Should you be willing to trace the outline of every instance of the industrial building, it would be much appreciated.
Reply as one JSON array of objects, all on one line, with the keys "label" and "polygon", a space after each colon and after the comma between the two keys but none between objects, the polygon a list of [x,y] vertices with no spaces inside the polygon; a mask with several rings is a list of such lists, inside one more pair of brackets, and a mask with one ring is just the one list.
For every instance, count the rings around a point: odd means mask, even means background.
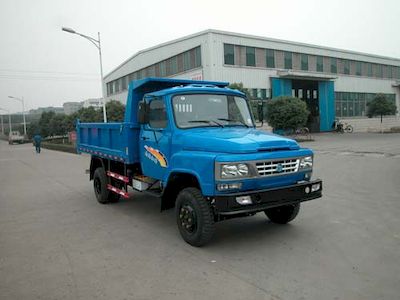
[{"label": "industrial building", "polygon": [[64,112],[66,115],[70,115],[76,112],[80,109],[82,108],[82,102],[66,102],[62,104],[64,105],[63,106]]},{"label": "industrial building", "polygon": [[[125,61],[104,77],[104,83],[107,93],[107,99],[113,99],[125,102],[129,81],[149,77],[163,77],[234,82],[241,83],[248,88],[252,99],[267,100],[282,95],[292,95],[302,99],[306,102],[311,113],[308,126],[314,132],[331,130],[335,118],[344,119],[359,131],[366,131],[378,124],[378,120],[366,117],[367,103],[372,100],[377,93],[383,93],[400,108],[400,59],[295,42],[214,30],[208,30],[165,43],[140,51]],[[385,118],[387,126],[400,126],[399,115]]]}]

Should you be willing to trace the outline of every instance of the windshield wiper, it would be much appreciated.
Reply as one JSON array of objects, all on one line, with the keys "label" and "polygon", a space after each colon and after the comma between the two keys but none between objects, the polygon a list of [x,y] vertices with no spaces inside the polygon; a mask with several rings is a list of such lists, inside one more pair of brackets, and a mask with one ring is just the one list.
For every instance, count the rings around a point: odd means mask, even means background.
[{"label": "windshield wiper", "polygon": [[218,120],[230,122],[238,122],[248,128],[251,126],[248,125],[244,122],[240,120],[237,120],[225,118],[218,118]]},{"label": "windshield wiper", "polygon": [[187,122],[190,123],[206,123],[208,124],[215,123],[217,126],[224,127],[222,124],[216,121],[212,120],[191,120]]}]

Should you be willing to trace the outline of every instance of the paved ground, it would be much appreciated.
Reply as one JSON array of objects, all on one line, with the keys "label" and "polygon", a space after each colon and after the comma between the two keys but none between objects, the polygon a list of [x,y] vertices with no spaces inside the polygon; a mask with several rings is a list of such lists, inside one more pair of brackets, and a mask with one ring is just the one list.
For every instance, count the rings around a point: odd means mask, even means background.
[{"label": "paved ground", "polygon": [[87,157],[45,150],[37,156],[30,145],[11,146],[0,141],[0,299],[252,299],[400,299],[400,135],[359,134],[339,135],[316,135],[316,141],[304,144],[317,149],[315,175],[325,180],[324,198],[303,205],[299,216],[290,226],[271,225],[263,215],[218,223],[215,241],[205,248],[193,248],[182,241],[176,229],[173,212],[159,213],[159,200],[134,193],[130,199],[116,204],[103,206],[96,203],[91,184],[83,171],[89,166]]}]

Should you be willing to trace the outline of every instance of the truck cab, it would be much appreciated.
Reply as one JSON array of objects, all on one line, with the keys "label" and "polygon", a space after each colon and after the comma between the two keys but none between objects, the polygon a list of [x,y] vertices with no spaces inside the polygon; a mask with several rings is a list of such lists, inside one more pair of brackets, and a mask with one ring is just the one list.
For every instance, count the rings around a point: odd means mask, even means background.
[{"label": "truck cab", "polygon": [[[214,234],[216,222],[235,217],[250,216],[263,211],[272,222],[284,224],[294,219],[299,212],[300,202],[320,198],[322,194],[322,180],[312,180],[313,152],[309,149],[301,148],[296,141],[257,129],[247,99],[243,93],[227,88],[228,83],[150,78],[130,84],[124,123],[91,125],[78,123],[78,151],[92,153],[91,177],[94,181],[95,194],[100,203],[107,203],[120,196],[128,197],[128,187],[161,197],[161,210],[175,208],[178,228],[184,240],[195,247],[208,243]],[[123,180],[116,180],[119,175]],[[119,135],[114,130],[119,129]]]}]

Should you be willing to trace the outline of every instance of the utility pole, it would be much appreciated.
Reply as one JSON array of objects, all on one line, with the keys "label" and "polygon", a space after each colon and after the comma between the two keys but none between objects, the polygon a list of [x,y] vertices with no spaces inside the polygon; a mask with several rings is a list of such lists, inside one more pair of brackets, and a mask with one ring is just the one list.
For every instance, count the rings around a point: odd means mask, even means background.
[{"label": "utility pole", "polygon": [[24,101],[23,97],[20,98],[12,96],[8,96],[9,98],[17,100],[21,102],[22,104],[22,113],[23,117],[24,131],[24,135],[26,138],[27,134],[26,122],[25,115],[25,108]]},{"label": "utility pole", "polygon": [[106,107],[105,92],[105,88],[103,84],[103,75],[102,56],[101,49],[100,32],[98,32],[98,38],[97,40],[94,38],[80,33],[70,28],[66,27],[62,27],[62,31],[69,33],[78,35],[88,40],[98,49],[99,55],[100,66],[101,86],[102,97],[103,107],[103,119],[106,124],[107,120]]}]

